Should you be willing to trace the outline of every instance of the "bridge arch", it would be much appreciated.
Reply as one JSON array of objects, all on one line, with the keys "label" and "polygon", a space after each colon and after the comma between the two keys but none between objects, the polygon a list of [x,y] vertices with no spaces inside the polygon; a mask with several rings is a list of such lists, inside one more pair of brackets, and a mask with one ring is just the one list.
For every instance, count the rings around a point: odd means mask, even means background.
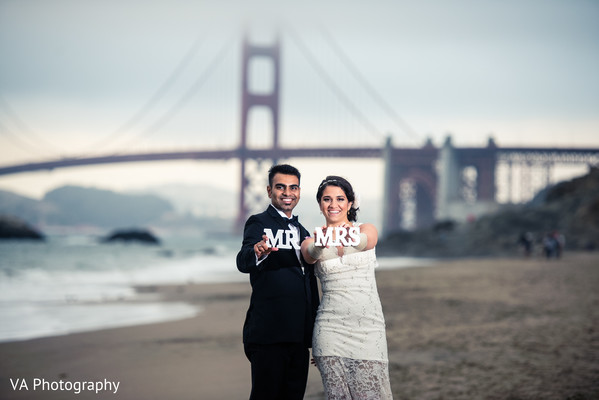
[{"label": "bridge arch", "polygon": [[400,176],[399,190],[401,227],[409,229],[419,227],[427,227],[434,223],[434,214],[436,202],[436,178],[432,169],[412,168]]}]

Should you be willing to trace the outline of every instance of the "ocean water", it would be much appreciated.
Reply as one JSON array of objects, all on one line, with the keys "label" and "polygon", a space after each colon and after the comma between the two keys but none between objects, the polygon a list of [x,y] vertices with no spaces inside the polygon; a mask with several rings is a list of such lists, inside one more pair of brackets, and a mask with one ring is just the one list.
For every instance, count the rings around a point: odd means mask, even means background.
[{"label": "ocean water", "polygon": [[[0,342],[14,341],[115,327],[127,326],[187,318],[197,315],[202,309],[186,303],[166,302],[151,293],[136,293],[135,286],[142,285],[248,281],[248,276],[236,270],[235,257],[241,243],[241,238],[231,238],[218,241],[200,237],[173,237],[164,239],[161,246],[118,243],[102,244],[94,236],[50,236],[45,242],[27,241],[0,241]],[[380,269],[432,265],[433,261],[398,257],[400,258],[379,258]]]},{"label": "ocean water", "polygon": [[245,276],[237,271],[234,258],[242,240],[233,238],[217,242],[198,237],[166,238],[160,246],[120,243],[102,244],[94,236],[50,236],[45,242],[27,241],[0,241],[0,341],[13,341],[114,327],[140,324],[192,317],[202,310],[185,303],[164,302],[154,294],[137,294],[134,287],[138,285],[191,283],[247,280]]}]

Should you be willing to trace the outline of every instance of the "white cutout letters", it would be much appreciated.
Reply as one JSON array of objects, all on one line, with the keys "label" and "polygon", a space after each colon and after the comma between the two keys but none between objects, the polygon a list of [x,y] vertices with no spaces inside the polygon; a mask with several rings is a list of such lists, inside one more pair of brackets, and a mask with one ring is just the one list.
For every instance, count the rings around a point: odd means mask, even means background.
[{"label": "white cutout letters", "polygon": [[281,249],[292,249],[298,250],[300,249],[299,238],[296,233],[292,230],[277,230],[275,235],[271,229],[265,228],[264,232],[268,239],[266,244],[270,247],[275,247]]},{"label": "white cutout letters", "polygon": [[[360,240],[360,231],[359,227],[352,227],[348,228],[340,227],[328,227],[324,233],[322,228],[317,227],[315,230],[315,240],[314,245],[322,247],[327,246],[342,246],[346,247],[359,245]],[[334,235],[335,239],[332,239]]]}]

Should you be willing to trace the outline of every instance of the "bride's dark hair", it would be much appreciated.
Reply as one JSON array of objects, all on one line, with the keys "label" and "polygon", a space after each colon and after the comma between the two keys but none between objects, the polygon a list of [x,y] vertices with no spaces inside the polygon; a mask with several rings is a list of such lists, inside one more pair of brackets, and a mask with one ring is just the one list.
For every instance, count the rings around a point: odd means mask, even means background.
[{"label": "bride's dark hair", "polygon": [[320,203],[324,189],[328,186],[336,186],[341,188],[344,192],[348,200],[348,202],[352,202],[352,207],[348,211],[348,220],[351,222],[355,222],[357,219],[357,212],[359,209],[359,207],[354,208],[355,202],[355,194],[351,184],[346,179],[339,176],[335,176],[331,175],[326,177],[320,184],[317,191],[316,198],[319,205]]}]

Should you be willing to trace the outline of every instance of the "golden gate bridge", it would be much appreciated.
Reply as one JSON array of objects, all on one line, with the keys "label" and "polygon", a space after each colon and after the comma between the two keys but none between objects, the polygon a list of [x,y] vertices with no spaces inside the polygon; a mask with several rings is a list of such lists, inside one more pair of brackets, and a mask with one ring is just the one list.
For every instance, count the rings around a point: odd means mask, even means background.
[{"label": "golden gate bridge", "polygon": [[[283,159],[304,158],[361,158],[380,159],[384,161],[383,234],[387,234],[402,227],[411,202],[415,227],[425,227],[440,219],[460,219],[467,215],[476,215],[492,210],[497,204],[498,169],[502,166],[508,168],[507,187],[511,189],[514,166],[527,171],[529,180],[521,180],[521,185],[531,185],[530,176],[533,166],[541,166],[544,173],[544,185],[550,184],[550,169],[557,164],[578,164],[595,165],[599,163],[599,149],[577,148],[499,147],[491,138],[485,147],[454,147],[449,136],[441,148],[435,147],[429,140],[420,148],[396,148],[389,137],[383,146],[357,147],[283,147],[279,141],[281,56],[279,39],[268,45],[251,44],[246,38],[242,46],[241,127],[239,144],[226,149],[201,149],[167,152],[145,152],[57,158],[53,160],[0,166],[0,176],[5,175],[88,165],[157,161],[188,160],[240,160],[240,173],[237,227],[241,226],[255,206],[257,197],[251,191],[256,175],[247,169],[249,163],[275,162]],[[257,106],[269,110],[272,121],[272,144],[265,148],[252,148],[248,143],[248,116]],[[272,83],[270,92],[253,91],[249,70],[252,60],[257,58],[269,60],[272,66]],[[336,86],[329,82],[333,91],[337,93],[353,114],[368,128],[368,121],[349,99],[345,98]],[[304,52],[315,69],[325,76],[316,59],[304,48]],[[406,126],[392,110],[387,110],[402,125]],[[381,106],[388,106],[379,98]]]}]

